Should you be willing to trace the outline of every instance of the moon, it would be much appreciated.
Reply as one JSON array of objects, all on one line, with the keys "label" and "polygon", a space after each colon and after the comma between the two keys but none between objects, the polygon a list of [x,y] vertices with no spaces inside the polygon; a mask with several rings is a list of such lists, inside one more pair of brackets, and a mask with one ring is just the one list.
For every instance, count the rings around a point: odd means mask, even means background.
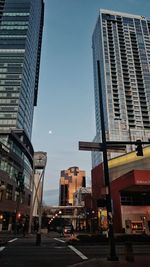
[{"label": "moon", "polygon": [[52,134],[52,131],[50,129],[48,133],[51,134]]}]

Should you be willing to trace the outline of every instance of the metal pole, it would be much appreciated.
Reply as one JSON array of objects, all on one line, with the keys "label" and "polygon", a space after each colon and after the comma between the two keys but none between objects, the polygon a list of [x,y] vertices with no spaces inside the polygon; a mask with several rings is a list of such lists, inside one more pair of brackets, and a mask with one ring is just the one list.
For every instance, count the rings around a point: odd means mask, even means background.
[{"label": "metal pole", "polygon": [[110,255],[108,258],[108,260],[113,261],[118,261],[118,258],[116,254],[116,249],[115,244],[114,233],[113,224],[112,211],[111,194],[109,177],[109,173],[107,155],[107,146],[105,130],[104,110],[103,105],[103,97],[101,84],[100,73],[100,63],[101,62],[97,61],[97,67],[98,81],[99,97],[100,109],[101,127],[102,138],[103,152],[103,158],[104,170],[105,186],[107,190],[106,197],[106,204],[107,214],[107,218],[109,229],[109,233],[110,251]]},{"label": "metal pole", "polygon": [[[31,233],[31,229],[33,214],[34,209],[35,205],[35,201],[37,200],[38,204],[39,207],[40,205],[41,197],[39,201],[38,196],[38,192],[40,187],[42,176],[41,174],[37,185],[36,187],[35,180],[35,172],[33,172],[33,178],[32,191],[32,195],[31,204],[30,213],[29,228],[29,233]],[[35,192],[34,195],[34,199],[33,196],[33,192]]]},{"label": "metal pole", "polygon": [[42,219],[42,214],[43,200],[43,193],[44,179],[44,171],[43,169],[41,176],[41,195],[40,199],[39,212],[39,233],[41,233]]}]

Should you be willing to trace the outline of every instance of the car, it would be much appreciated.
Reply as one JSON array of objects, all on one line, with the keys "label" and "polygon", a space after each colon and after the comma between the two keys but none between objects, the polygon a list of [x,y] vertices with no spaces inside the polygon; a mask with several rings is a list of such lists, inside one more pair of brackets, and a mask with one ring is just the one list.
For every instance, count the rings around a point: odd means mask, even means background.
[{"label": "car", "polygon": [[69,235],[73,233],[73,229],[72,225],[66,225],[65,227],[64,225],[63,232],[64,235]]}]

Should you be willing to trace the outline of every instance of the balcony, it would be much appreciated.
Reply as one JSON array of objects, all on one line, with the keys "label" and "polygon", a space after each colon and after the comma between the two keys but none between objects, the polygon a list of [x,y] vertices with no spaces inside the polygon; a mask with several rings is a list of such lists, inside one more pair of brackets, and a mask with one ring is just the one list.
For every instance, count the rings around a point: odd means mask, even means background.
[{"label": "balcony", "polygon": [[148,117],[148,112],[147,108],[143,108],[142,111],[142,116],[146,116],[147,115]]},{"label": "balcony", "polygon": [[145,102],[141,103],[143,102],[139,103],[141,104],[141,108],[145,108],[146,107],[147,109],[147,103],[146,102],[144,103]]},{"label": "balcony", "polygon": [[111,71],[112,75],[116,75],[116,69],[117,68],[111,67]]},{"label": "balcony", "polygon": [[132,114],[134,114],[132,102],[131,104],[127,104],[127,113]]},{"label": "balcony", "polygon": [[145,118],[147,117],[143,117],[143,123],[147,123],[148,122],[149,124],[150,120],[149,122],[149,117]]},{"label": "balcony", "polygon": [[112,85],[113,89],[112,87],[113,91],[113,92],[117,92],[118,94],[118,85],[116,84],[117,85]]},{"label": "balcony", "polygon": [[117,84],[117,79],[116,81],[112,80],[112,86],[116,86]]}]

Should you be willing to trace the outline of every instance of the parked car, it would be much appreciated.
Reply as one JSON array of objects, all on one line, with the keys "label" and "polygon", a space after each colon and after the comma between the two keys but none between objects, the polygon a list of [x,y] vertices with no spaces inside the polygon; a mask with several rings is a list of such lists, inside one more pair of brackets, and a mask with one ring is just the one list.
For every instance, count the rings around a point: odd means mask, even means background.
[{"label": "parked car", "polygon": [[63,229],[63,234],[65,235],[69,235],[73,234],[73,226],[71,225],[65,225]]}]

